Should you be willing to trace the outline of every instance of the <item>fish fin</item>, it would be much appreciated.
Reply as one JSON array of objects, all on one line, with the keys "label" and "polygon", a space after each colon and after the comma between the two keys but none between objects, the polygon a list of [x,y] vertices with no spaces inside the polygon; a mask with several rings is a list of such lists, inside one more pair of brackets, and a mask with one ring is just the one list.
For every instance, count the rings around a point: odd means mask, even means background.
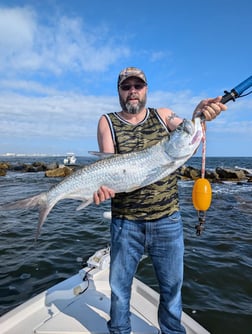
[{"label": "fish fin", "polygon": [[76,208],[76,211],[82,210],[83,209],[92,203],[93,203],[93,199],[89,199],[84,201]]},{"label": "fish fin", "polygon": [[35,236],[35,240],[36,242],[40,234],[41,229],[48,215],[56,203],[55,202],[48,206],[47,198],[46,193],[42,193],[41,195],[45,195],[43,199],[42,200],[42,196],[40,199],[39,208],[39,222],[37,227],[37,231]]},{"label": "fish fin", "polygon": [[35,237],[35,241],[37,240],[40,233],[41,228],[45,221],[47,216],[55,204],[55,203],[48,205],[47,197],[47,193],[45,192],[38,195],[24,199],[19,200],[12,203],[7,203],[0,206],[0,210],[9,210],[28,209],[38,207],[39,209],[39,221],[36,234]]},{"label": "fish fin", "polygon": [[100,159],[107,158],[112,157],[110,156],[115,156],[118,154],[111,153],[107,153],[95,151],[88,151],[89,154],[94,155],[100,158]]}]

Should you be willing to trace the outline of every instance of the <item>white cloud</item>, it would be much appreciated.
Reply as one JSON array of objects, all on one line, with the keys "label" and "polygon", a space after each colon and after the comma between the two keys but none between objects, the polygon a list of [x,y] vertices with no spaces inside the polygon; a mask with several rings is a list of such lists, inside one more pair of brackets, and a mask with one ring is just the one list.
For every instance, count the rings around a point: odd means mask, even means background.
[{"label": "white cloud", "polygon": [[32,10],[25,8],[0,8],[0,37],[1,45],[0,43],[1,51],[2,52],[10,56],[14,52],[23,49],[32,45],[36,27],[35,20],[35,14]]},{"label": "white cloud", "polygon": [[[48,152],[48,148],[54,144],[52,153],[65,152],[64,143],[68,143],[75,142],[74,146],[76,151],[79,144],[79,152],[85,151],[85,142],[89,141],[91,150],[96,147],[96,134],[98,119],[104,113],[119,111],[119,104],[117,96],[87,96],[75,93],[55,91],[48,91],[48,95],[42,96],[27,96],[11,93],[5,93],[0,96],[0,111],[1,119],[0,123],[1,143],[1,147],[0,154],[9,151],[17,151],[23,140],[27,143],[30,142],[31,150],[34,150],[32,144],[40,143],[42,152]],[[207,127],[207,133],[210,143],[217,140],[221,143],[222,139],[229,136],[234,140],[252,140],[251,135],[252,122],[242,120],[238,121],[233,118],[232,114],[245,113],[245,109],[241,111],[240,107],[249,108],[252,102],[247,98],[248,106],[242,102],[236,105],[237,110],[234,110],[234,104],[232,109],[225,112],[230,113],[219,117],[212,122],[208,122]],[[148,106],[170,106],[179,116],[190,118],[196,103],[200,98],[192,96],[191,91],[183,91],[174,93],[160,92],[149,94]],[[36,87],[36,84],[34,90],[43,91],[42,86]],[[29,145],[23,147],[22,152],[28,150]]]},{"label": "white cloud", "polygon": [[167,54],[165,52],[161,51],[156,51],[158,52],[152,52],[150,55],[150,60],[154,62],[159,61],[165,58],[166,56],[167,58]]},{"label": "white cloud", "polygon": [[0,8],[0,68],[2,72],[8,70],[8,72],[17,71],[49,71],[53,74],[58,74],[71,71],[104,71],[119,58],[127,57],[130,52],[128,48],[120,43],[115,37],[112,38],[106,27],[101,26],[92,30],[84,25],[80,19],[67,17],[54,17],[54,21],[47,23],[47,25],[40,23],[35,12],[31,8]]},{"label": "white cloud", "polygon": [[[119,110],[118,97],[109,95],[112,90],[113,64],[124,64],[125,59],[135,59],[137,55],[151,62],[163,60],[172,56],[172,52],[157,52],[137,47],[131,51],[117,32],[111,32],[105,24],[90,27],[81,18],[54,15],[42,16],[31,8],[26,7],[6,8],[0,7],[0,114],[1,152],[15,151],[18,145],[22,146],[24,140],[28,148],[32,151],[36,145],[42,147],[45,140],[49,142],[48,146],[55,141],[54,150],[65,150],[61,142],[74,142],[74,147],[80,143],[81,149],[84,138],[96,143],[96,130],[98,120],[101,114]],[[239,131],[239,139],[246,138],[251,131],[251,117],[252,101],[249,97],[229,104],[229,109],[224,117],[219,117],[208,126],[210,136],[218,138],[226,135],[233,139]],[[182,117],[190,118],[197,103],[204,97],[196,96],[189,90],[170,92],[161,91],[149,92],[148,99],[148,106],[161,107],[169,107]],[[99,88],[102,93],[106,91],[108,96],[99,96]],[[85,90],[89,91],[87,95],[76,92]],[[179,78],[179,83],[174,86],[181,87]]]},{"label": "white cloud", "polygon": [[[8,93],[0,95],[0,112],[1,116],[0,131],[2,137],[5,135],[10,137],[14,134],[18,136],[31,136],[57,138],[65,136],[72,137],[82,137],[95,135],[98,120],[101,114],[120,110],[117,96],[86,96],[68,92],[67,94],[59,91],[52,91],[47,96],[39,97],[24,96],[18,94]],[[195,100],[199,101],[198,98],[191,96],[189,90],[175,93],[159,92],[150,94],[148,101],[148,106],[170,106],[179,116],[190,118],[195,106]],[[232,133],[236,134],[241,133],[248,134],[252,126],[252,122],[244,122],[232,121],[227,117],[219,117],[215,121],[208,125],[211,132]],[[41,91],[42,87],[35,87]]]},{"label": "white cloud", "polygon": [[1,116],[0,131],[2,138],[5,136],[10,138],[14,136],[21,137],[40,137],[42,141],[45,138],[50,138],[79,137],[84,137],[92,135],[96,135],[96,129],[98,120],[102,113],[118,110],[118,103],[116,98],[106,97],[94,97],[75,95],[77,94],[58,95],[43,97],[27,97],[19,95],[8,94],[0,97],[0,112]]},{"label": "white cloud", "polygon": [[177,115],[184,118],[188,118],[190,119],[194,110],[196,106],[202,98],[202,97],[197,96],[193,96],[191,91],[189,90],[185,90],[183,91],[171,92],[157,91],[150,94],[149,95],[148,101],[153,105],[161,107],[168,107],[172,109]]},{"label": "white cloud", "polygon": [[5,91],[12,91],[16,92],[21,91],[25,94],[29,93],[30,95],[34,94],[47,95],[53,95],[58,93],[58,91],[54,88],[47,86],[35,81],[21,80],[16,79],[12,80],[3,79],[5,80],[0,80],[0,88],[2,92]]}]

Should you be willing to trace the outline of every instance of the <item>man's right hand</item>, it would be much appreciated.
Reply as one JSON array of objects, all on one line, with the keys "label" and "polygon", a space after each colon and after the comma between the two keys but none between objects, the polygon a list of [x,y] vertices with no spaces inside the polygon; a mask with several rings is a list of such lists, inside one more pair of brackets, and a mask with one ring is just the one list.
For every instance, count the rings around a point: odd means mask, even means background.
[{"label": "man's right hand", "polygon": [[109,199],[114,197],[115,195],[115,194],[114,190],[109,188],[105,186],[101,186],[93,195],[93,199],[95,204],[98,205],[102,202]]}]

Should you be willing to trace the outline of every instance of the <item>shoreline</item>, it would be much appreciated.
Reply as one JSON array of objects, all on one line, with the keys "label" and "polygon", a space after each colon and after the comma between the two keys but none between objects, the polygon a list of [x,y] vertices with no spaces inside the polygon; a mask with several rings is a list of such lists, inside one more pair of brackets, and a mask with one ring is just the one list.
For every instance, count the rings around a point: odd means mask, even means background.
[{"label": "shoreline", "polygon": [[[39,161],[35,161],[31,163],[13,163],[4,161],[0,161],[0,176],[4,177],[8,172],[35,173],[40,172],[44,172],[46,177],[65,177],[71,174],[78,169],[83,168],[86,164],[65,165],[60,163],[56,162],[47,163]],[[252,174],[250,170],[245,168],[239,167],[231,168],[217,167],[213,170],[206,169],[205,174],[205,178],[212,182],[235,182],[239,183],[252,182]],[[184,165],[177,170],[178,178],[183,181],[192,180],[196,180],[201,177],[201,170],[197,168],[190,166]]]}]

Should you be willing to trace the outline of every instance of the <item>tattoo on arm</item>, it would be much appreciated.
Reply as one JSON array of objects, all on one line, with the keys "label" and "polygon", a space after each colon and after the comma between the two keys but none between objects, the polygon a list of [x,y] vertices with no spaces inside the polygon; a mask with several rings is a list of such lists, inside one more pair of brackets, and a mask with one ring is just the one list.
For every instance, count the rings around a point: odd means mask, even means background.
[{"label": "tattoo on arm", "polygon": [[168,117],[168,121],[170,121],[174,120],[174,118],[178,117],[173,111]]}]

